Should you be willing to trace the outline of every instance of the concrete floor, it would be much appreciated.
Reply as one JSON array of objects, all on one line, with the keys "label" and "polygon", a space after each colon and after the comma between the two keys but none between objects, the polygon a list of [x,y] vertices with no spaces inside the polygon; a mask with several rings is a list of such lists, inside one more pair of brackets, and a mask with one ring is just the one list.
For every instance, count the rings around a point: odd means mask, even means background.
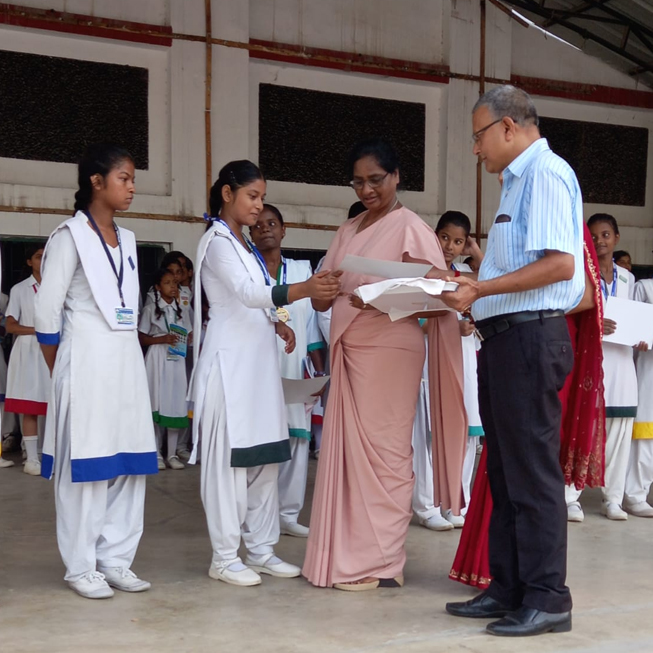
[{"label": "concrete floor", "polygon": [[[52,483],[23,474],[19,466],[0,470],[0,494],[3,508],[0,529],[0,652],[96,653],[129,651],[188,652],[361,652],[442,653],[453,651],[488,653],[570,651],[580,653],[653,652],[653,521],[630,517],[629,522],[611,522],[598,515],[599,494],[588,490],[584,497],[587,516],[583,524],[570,524],[569,583],[575,600],[573,632],[521,640],[497,639],[483,633],[485,623],[449,617],[444,611],[445,601],[469,599],[475,591],[446,579],[459,538],[459,532],[433,533],[415,524],[409,529],[406,586],[402,589],[350,594],[328,589],[315,589],[302,579],[283,580],[265,577],[260,587],[239,589],[210,579],[207,575],[211,554],[199,493],[199,468],[164,472],[149,480],[146,513],[146,529],[133,569],[154,584],[151,592],[135,595],[120,593],[108,601],[90,601],[77,596],[63,583],[63,568],[56,545]],[[306,541],[283,536],[276,552],[289,561],[301,564]]]}]

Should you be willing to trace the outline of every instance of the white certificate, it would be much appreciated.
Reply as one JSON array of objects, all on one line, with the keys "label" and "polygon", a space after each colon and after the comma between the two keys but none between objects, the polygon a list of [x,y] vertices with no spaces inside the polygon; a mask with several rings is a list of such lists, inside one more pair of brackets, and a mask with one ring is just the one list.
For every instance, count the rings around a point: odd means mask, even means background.
[{"label": "white certificate", "polygon": [[604,341],[616,344],[631,346],[636,345],[643,341],[648,343],[649,347],[653,346],[653,304],[641,302],[610,296],[605,304],[604,312],[605,317],[616,322],[617,326],[615,333],[604,337]]},{"label": "white certificate", "polygon": [[295,404],[299,403],[308,404],[313,403],[315,399],[314,395],[320,392],[330,378],[329,376],[324,376],[307,379],[292,379],[282,378],[282,385],[286,404]]},{"label": "white certificate", "polygon": [[458,284],[454,282],[446,282],[440,279],[405,278],[403,279],[391,279],[359,287],[355,292],[366,304],[370,304],[376,309],[389,315],[392,321],[398,320],[416,313],[427,311],[453,311],[438,297],[444,292],[456,291]]},{"label": "white certificate", "polygon": [[337,269],[387,279],[403,279],[408,278],[423,277],[431,270],[433,266],[429,264],[389,261],[356,256],[347,254]]}]

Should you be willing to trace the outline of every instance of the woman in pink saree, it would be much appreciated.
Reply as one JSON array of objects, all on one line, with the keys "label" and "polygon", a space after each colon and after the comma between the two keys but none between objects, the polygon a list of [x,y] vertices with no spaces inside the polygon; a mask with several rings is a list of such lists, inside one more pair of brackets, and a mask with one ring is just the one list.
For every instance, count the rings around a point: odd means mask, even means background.
[{"label": "woman in pink saree", "polygon": [[[307,550],[303,574],[312,584],[352,591],[401,586],[406,558],[404,547],[410,520],[413,483],[411,436],[425,354],[424,337],[415,315],[392,323],[387,315],[369,307],[364,307],[350,296],[358,286],[381,279],[345,271],[340,279],[343,292],[332,304],[331,343],[331,388],[326,411]],[[423,262],[444,270],[445,262],[434,231],[414,213],[402,206],[396,196],[399,173],[396,155],[389,144],[375,139],[358,145],[351,154],[352,185],[367,211],[341,226],[328,252],[323,266],[336,270],[347,254],[385,260]],[[430,320],[429,344],[434,416],[434,444],[447,461],[448,475],[442,475],[436,488],[437,501],[460,512],[461,476],[467,426],[463,405],[461,344],[456,315],[449,314]],[[327,311],[331,304],[314,302],[316,310]]]}]

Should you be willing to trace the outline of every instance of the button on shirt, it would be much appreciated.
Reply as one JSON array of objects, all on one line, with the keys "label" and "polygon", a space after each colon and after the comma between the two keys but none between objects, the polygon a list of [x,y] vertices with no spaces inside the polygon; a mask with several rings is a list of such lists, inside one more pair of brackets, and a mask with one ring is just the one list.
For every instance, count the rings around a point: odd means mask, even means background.
[{"label": "button on shirt", "polygon": [[558,282],[541,288],[522,292],[484,297],[473,303],[472,312],[475,319],[480,320],[504,314],[524,311],[555,310],[569,311],[581,301],[585,286],[583,247],[583,214],[582,195],[575,173],[568,163],[552,152],[546,139],[540,138],[524,151],[505,169],[500,205],[488,237],[487,249],[479,273],[479,281],[490,280],[517,270],[542,258],[547,249],[574,255],[575,269],[572,280]]}]

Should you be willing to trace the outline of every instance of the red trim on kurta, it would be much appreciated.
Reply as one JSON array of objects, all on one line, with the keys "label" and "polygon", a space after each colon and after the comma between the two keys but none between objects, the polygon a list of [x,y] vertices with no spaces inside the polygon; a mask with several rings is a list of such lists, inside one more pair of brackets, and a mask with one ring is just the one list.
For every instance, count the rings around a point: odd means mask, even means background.
[{"label": "red trim on kurta", "polygon": [[[27,7],[5,3],[0,3],[0,24],[76,34],[170,47],[173,38],[159,35],[163,33],[172,34],[172,28],[169,26],[110,19],[100,17]],[[155,34],[147,34],[148,30]]]},{"label": "red trim on kurta", "polygon": [[6,397],[5,400],[5,411],[21,415],[28,415],[45,416],[47,411],[47,403]]},{"label": "red trim on kurta", "polygon": [[515,75],[511,75],[511,82],[516,86],[533,95],[561,98],[588,102],[640,108],[653,109],[653,92],[596,85]]},{"label": "red trim on kurta", "polygon": [[[385,76],[411,79],[446,84],[451,80],[444,73],[449,73],[449,67],[445,65],[431,64],[421,62],[388,58],[341,51],[295,45],[255,39],[250,39],[250,44],[265,47],[270,47],[271,51],[250,50],[250,58],[269,60],[306,66],[319,67],[350,72],[355,72]],[[278,52],[279,48],[288,51],[283,53]]]}]

